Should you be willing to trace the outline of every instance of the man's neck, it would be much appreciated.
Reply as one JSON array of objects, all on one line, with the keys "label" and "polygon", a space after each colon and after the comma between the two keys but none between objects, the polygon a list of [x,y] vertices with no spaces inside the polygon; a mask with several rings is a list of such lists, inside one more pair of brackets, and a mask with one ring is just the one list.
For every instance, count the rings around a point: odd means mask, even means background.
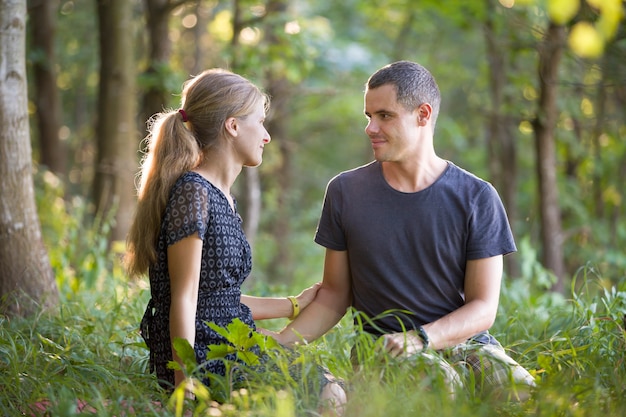
[{"label": "man's neck", "polygon": [[435,155],[432,157],[409,162],[381,162],[384,177],[390,186],[398,191],[408,193],[417,192],[426,189],[436,181],[443,173],[447,167],[448,163],[443,159]]}]

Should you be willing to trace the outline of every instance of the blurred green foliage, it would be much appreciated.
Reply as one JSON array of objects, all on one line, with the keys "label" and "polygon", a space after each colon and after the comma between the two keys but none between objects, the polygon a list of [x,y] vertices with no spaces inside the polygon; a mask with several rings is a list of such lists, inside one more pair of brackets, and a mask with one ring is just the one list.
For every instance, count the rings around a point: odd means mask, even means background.
[{"label": "blurred green foliage", "polygon": [[[546,1],[468,3],[461,1],[422,1],[417,8],[411,0],[392,0],[383,7],[363,0],[335,2],[290,1],[282,13],[264,16],[265,4],[252,0],[239,2],[244,29],[234,44],[232,37],[232,2],[187,2],[173,10],[170,19],[171,60],[151,74],[143,74],[147,66],[147,42],[142,2],[134,0],[138,101],[146,87],[156,83],[170,91],[165,108],[178,106],[180,85],[196,68],[231,67],[264,86],[269,75],[285,79],[290,85],[289,112],[278,121],[286,127],[285,134],[266,146],[264,162],[258,169],[261,178],[262,204],[261,223],[254,249],[256,276],[267,281],[310,283],[320,278],[322,250],[312,242],[327,182],[337,173],[368,162],[372,156],[364,131],[363,88],[369,74],[395,59],[410,59],[424,64],[436,77],[444,98],[435,138],[437,153],[497,185],[499,179],[490,177],[486,130],[493,110],[512,122],[517,164],[516,213],[511,220],[518,243],[526,239],[541,252],[532,120],[537,110],[537,49],[549,17]],[[582,59],[568,50],[562,59],[558,97],[560,113],[557,129],[557,165],[566,264],[570,275],[586,263],[593,263],[606,279],[618,282],[626,272],[626,217],[623,179],[626,162],[623,91],[624,54],[626,50],[623,21],[606,43],[602,59]],[[88,193],[93,174],[95,104],[98,81],[97,18],[94,3],[61,0],[57,20],[57,81],[63,102],[61,135],[68,146],[70,164],[67,176],[60,179],[65,204],[54,198],[55,207],[41,206],[40,216],[57,216],[60,205],[88,229],[105,227],[107,222],[85,222],[91,209]],[[505,100],[499,109],[492,109],[489,86],[491,65],[486,49],[486,36],[495,36],[505,56]],[[64,262],[75,270],[80,262],[89,262],[89,255],[79,253]],[[274,229],[278,219],[288,219],[289,233],[277,237]],[[587,7],[580,19],[588,20],[605,15]],[[288,265],[276,266],[285,247],[292,253]],[[93,242],[77,251],[100,251],[104,242]],[[145,120],[137,120],[137,138],[145,134]],[[492,17],[494,34],[485,33],[487,15]],[[284,189],[279,177],[289,175],[289,189]],[[233,191],[241,202],[243,192],[238,183]],[[59,243],[77,239],[60,233]],[[34,150],[37,155],[36,128],[32,128]],[[289,172],[279,170],[289,157]],[[41,59],[34,53],[28,59]]]}]

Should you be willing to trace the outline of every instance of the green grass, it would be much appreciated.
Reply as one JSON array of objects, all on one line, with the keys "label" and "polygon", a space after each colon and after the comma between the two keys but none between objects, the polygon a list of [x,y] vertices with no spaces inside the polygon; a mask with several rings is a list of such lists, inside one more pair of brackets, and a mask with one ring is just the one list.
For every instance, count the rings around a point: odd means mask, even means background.
[{"label": "green grass", "polygon": [[[586,269],[581,271],[571,299],[555,297],[532,287],[532,280],[515,279],[503,289],[500,315],[493,331],[515,358],[535,375],[539,388],[526,403],[508,403],[477,394],[457,397],[454,402],[439,390],[429,388],[429,383],[407,366],[369,366],[357,373],[352,368],[348,354],[357,335],[347,318],[334,330],[322,339],[298,350],[304,360],[323,363],[349,383],[350,395],[346,415],[359,417],[420,415],[455,416],[497,415],[502,416],[620,416],[626,414],[626,380],[624,316],[626,312],[626,289],[622,283],[608,287]],[[149,293],[145,281],[128,282],[118,271],[102,277],[93,288],[71,293],[71,299],[64,297],[57,310],[26,319],[0,318],[0,414],[9,416],[26,414],[30,406],[48,399],[50,416],[82,415],[119,416],[132,407],[132,415],[151,416],[178,415],[175,407],[156,407],[155,403],[176,403],[160,390],[153,377],[147,373],[147,351],[137,329]],[[217,405],[208,398],[186,406],[192,415],[253,416],[273,416],[316,415],[298,399],[305,395],[294,384],[282,389],[280,383],[260,383],[234,393],[227,404]],[[76,412],[77,400],[84,401],[93,407],[92,414]]]}]

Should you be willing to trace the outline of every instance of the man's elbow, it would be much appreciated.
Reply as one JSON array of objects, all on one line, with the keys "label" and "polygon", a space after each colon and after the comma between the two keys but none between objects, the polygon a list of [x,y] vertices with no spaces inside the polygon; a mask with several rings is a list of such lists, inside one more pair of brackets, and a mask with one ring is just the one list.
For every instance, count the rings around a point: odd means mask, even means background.
[{"label": "man's elbow", "polygon": [[318,292],[315,301],[342,317],[346,312],[351,303],[351,297],[349,291],[340,291],[334,288],[322,286]]},{"label": "man's elbow", "polygon": [[481,321],[483,329],[481,330],[488,330],[494,325],[496,318],[498,309],[498,305],[496,302],[495,306],[493,303],[484,302],[482,308],[482,319]]},{"label": "man's elbow", "polygon": [[482,330],[488,330],[494,325],[495,321],[495,315],[492,317],[486,317],[484,323],[484,329]]}]

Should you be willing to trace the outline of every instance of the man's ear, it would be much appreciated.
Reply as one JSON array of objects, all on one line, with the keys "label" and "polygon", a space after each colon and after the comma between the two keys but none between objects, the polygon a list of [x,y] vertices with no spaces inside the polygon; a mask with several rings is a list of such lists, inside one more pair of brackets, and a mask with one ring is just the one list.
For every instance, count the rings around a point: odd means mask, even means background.
[{"label": "man's ear", "polygon": [[226,130],[231,136],[236,137],[238,136],[238,128],[237,119],[234,117],[229,117],[225,122],[225,128]]},{"label": "man's ear", "polygon": [[428,122],[430,120],[432,113],[432,109],[431,105],[427,103],[423,103],[417,108],[418,118],[418,124],[421,126],[425,126]]}]

